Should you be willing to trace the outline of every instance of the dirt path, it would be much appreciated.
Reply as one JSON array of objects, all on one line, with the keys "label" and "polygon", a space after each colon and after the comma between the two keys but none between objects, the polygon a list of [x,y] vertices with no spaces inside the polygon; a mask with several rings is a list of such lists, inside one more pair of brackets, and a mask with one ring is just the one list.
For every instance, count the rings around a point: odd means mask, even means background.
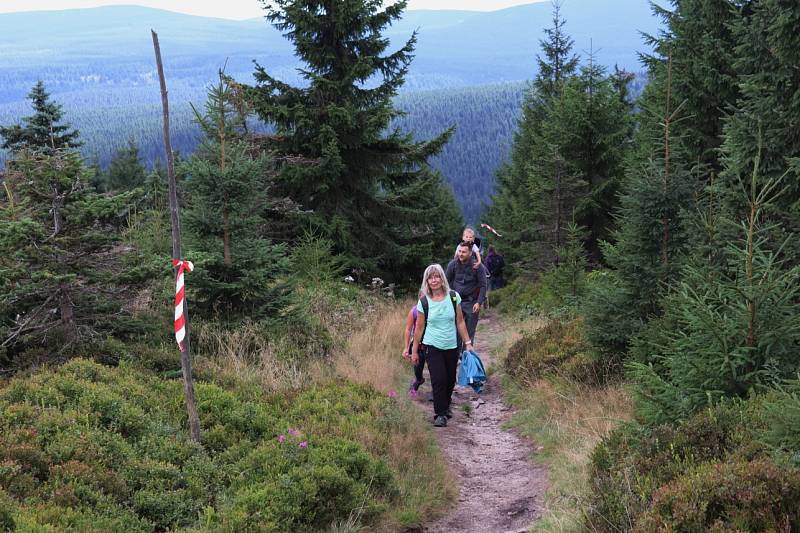
[{"label": "dirt path", "polygon": [[[547,472],[544,466],[532,464],[528,459],[533,447],[529,441],[501,427],[511,414],[510,408],[503,403],[499,376],[494,373],[480,394],[475,394],[471,388],[456,387],[453,397],[454,418],[450,420],[447,427],[434,429],[439,443],[460,483],[460,494],[457,504],[448,512],[435,521],[426,525],[421,531],[432,533],[447,533],[460,531],[496,533],[511,532],[524,532],[542,514],[544,494],[547,484]],[[495,317],[481,317],[476,335],[477,347],[486,368],[498,366],[495,353],[505,337],[501,324]],[[428,401],[430,387],[428,381],[420,390],[419,399],[415,401],[426,414],[432,414],[432,403]]]}]

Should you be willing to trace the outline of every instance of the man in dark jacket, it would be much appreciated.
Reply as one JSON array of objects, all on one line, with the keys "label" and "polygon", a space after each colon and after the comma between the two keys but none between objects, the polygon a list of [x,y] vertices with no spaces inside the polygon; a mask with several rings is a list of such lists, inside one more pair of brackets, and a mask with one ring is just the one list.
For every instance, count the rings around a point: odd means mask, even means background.
[{"label": "man in dark jacket", "polygon": [[[447,266],[446,275],[450,288],[458,292],[461,297],[461,305],[469,336],[473,344],[481,306],[486,301],[487,283],[487,271],[483,264],[479,265],[477,269],[473,268],[475,260],[472,256],[471,247],[469,243],[462,242],[459,246],[456,259],[452,260]],[[459,339],[459,352],[463,350]]]},{"label": "man in dark jacket", "polygon": [[503,272],[504,266],[504,257],[496,252],[493,246],[489,246],[487,255],[485,259],[485,264],[490,275],[489,288],[493,290],[501,288],[504,286]]}]

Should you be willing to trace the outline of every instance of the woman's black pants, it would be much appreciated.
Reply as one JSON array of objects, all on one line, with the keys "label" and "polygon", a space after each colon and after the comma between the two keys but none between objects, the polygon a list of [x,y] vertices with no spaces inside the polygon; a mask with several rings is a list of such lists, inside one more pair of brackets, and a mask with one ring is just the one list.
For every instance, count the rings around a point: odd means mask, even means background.
[{"label": "woman's black pants", "polygon": [[435,416],[446,415],[447,411],[450,406],[452,393],[455,385],[458,360],[458,348],[442,350],[432,346],[426,346],[426,358],[433,391],[434,407]]}]

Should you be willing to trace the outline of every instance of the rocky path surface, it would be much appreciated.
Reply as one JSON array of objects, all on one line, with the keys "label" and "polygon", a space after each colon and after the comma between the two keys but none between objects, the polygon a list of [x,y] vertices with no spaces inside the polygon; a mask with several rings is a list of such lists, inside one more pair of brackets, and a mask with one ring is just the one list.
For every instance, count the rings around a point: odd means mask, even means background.
[{"label": "rocky path surface", "polygon": [[[460,484],[460,494],[457,503],[439,518],[425,526],[421,531],[433,533],[470,532],[512,533],[524,532],[541,516],[547,482],[547,472],[544,466],[534,464],[528,459],[532,451],[532,442],[501,427],[511,415],[511,409],[503,403],[500,379],[495,372],[489,379],[482,392],[476,395],[471,388],[455,387],[452,409],[455,415],[445,428],[434,428],[439,444]],[[485,367],[498,367],[496,353],[505,336],[501,322],[495,317],[482,317],[476,334],[477,348]],[[421,389],[416,404],[432,416],[432,403],[428,401],[430,387],[427,381]]]}]

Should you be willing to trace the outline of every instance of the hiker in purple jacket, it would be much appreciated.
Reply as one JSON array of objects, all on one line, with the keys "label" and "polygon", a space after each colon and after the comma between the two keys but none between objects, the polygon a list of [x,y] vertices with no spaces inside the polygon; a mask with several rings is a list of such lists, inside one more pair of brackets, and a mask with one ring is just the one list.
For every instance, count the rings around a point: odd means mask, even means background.
[{"label": "hiker in purple jacket", "polygon": [[[410,310],[407,317],[404,333],[404,343],[405,349],[402,356],[410,362],[418,311],[415,303]],[[408,394],[412,397],[416,397],[418,389],[425,381],[423,375],[423,371],[425,363],[425,355],[424,346],[421,345],[418,353],[419,359],[418,363],[413,364],[414,377],[409,386]]]}]

